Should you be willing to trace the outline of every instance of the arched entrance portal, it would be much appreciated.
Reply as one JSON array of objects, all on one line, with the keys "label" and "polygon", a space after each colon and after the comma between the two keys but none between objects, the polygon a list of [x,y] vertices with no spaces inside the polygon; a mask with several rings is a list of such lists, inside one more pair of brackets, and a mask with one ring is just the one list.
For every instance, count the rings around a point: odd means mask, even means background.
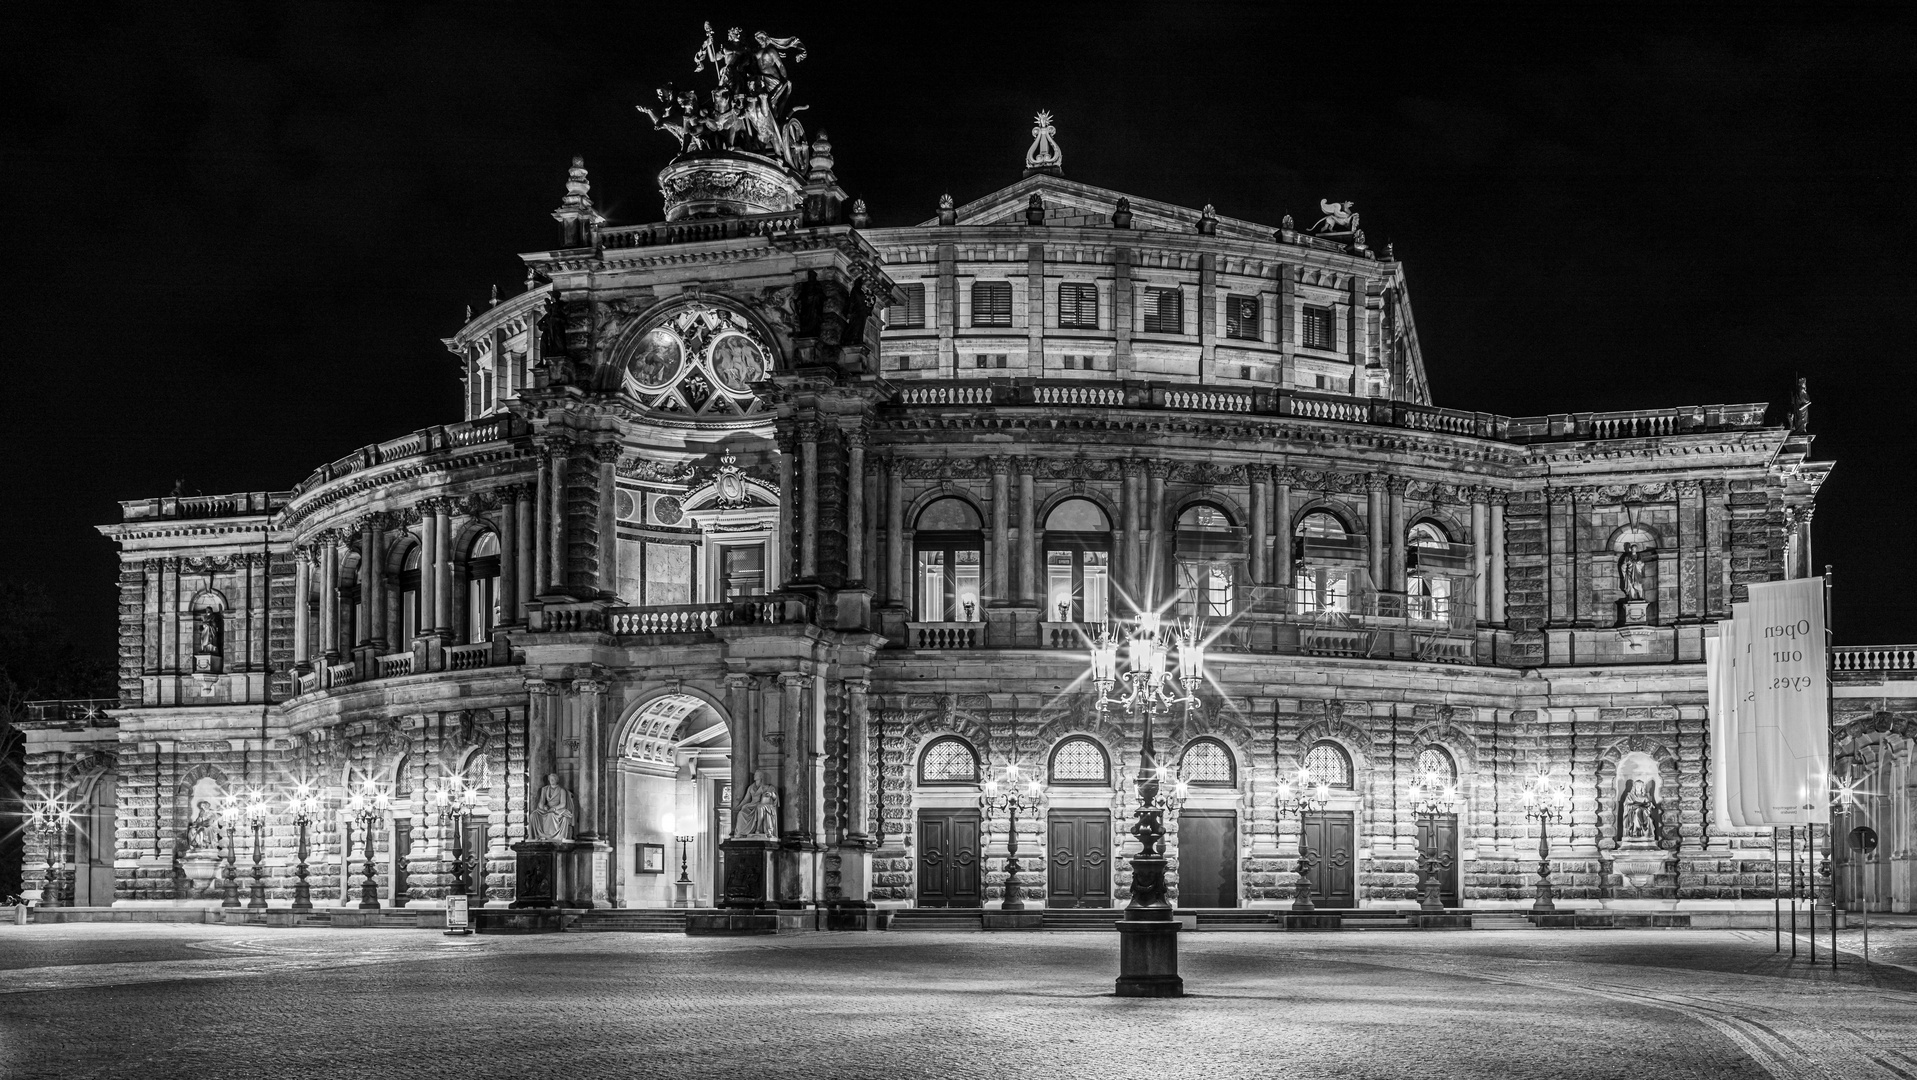
[{"label": "arched entrance portal", "polygon": [[723,892],[722,852],[719,845],[730,833],[731,777],[731,739],[726,721],[709,702],[691,694],[675,693],[645,701],[626,722],[616,767],[619,778],[619,844],[616,854],[619,907],[711,906]]}]

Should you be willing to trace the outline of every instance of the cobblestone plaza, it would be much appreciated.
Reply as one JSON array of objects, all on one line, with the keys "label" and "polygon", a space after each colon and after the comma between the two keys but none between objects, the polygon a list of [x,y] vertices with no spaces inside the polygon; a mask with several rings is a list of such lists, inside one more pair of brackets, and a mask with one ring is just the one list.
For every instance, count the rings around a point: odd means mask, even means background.
[{"label": "cobblestone plaza", "polygon": [[[1880,963],[1865,969],[1850,931],[1838,971],[1775,953],[1768,931],[1191,934],[1183,946],[1188,998],[1144,1003],[1110,995],[1116,945],[1112,933],[891,933],[717,939],[648,934],[578,934],[451,939],[425,932],[83,924],[0,928],[0,1075],[7,1077],[255,1077],[340,1079],[402,1069],[407,1076],[636,1077],[1252,1077],[1688,1077],[1893,1078],[1917,1073],[1917,972]],[[1917,962],[1917,930],[1877,930],[1872,957]]]}]

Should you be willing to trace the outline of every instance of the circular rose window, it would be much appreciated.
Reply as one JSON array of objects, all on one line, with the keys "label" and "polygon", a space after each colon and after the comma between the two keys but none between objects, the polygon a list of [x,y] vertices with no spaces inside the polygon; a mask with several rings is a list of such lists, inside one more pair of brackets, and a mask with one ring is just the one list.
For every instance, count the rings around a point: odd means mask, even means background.
[{"label": "circular rose window", "polygon": [[640,390],[653,391],[664,389],[677,379],[684,364],[684,348],[678,336],[664,328],[653,328],[640,337],[625,363],[625,378],[631,385]]},{"label": "circular rose window", "polygon": [[751,384],[763,380],[765,369],[764,355],[758,345],[742,333],[730,332],[719,335],[708,348],[708,366],[716,382],[727,392],[734,395],[749,394]]}]

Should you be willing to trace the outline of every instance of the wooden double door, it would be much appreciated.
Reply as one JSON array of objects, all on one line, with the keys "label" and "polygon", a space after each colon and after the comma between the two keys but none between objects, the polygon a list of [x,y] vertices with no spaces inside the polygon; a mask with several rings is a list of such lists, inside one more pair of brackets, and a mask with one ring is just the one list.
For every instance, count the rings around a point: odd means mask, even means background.
[{"label": "wooden double door", "polygon": [[1047,840],[1047,907],[1108,909],[1112,906],[1111,870],[1112,856],[1112,824],[1110,810],[1051,810],[1048,816]]},{"label": "wooden double door", "polygon": [[1420,815],[1418,827],[1418,852],[1435,851],[1441,858],[1448,855],[1439,871],[1441,902],[1448,907],[1459,906],[1458,823],[1456,815]]},{"label": "wooden double door", "polygon": [[1302,845],[1312,853],[1316,861],[1308,875],[1312,888],[1314,905],[1330,908],[1353,908],[1357,906],[1355,868],[1356,864],[1354,814],[1349,811],[1329,811],[1304,815],[1302,822]]},{"label": "wooden double door", "polygon": [[981,818],[977,809],[925,809],[919,813],[918,907],[981,907],[980,874]]},{"label": "wooden double door", "polygon": [[1238,816],[1235,810],[1200,810],[1186,809],[1178,814],[1178,883],[1177,906],[1181,908],[1234,908],[1238,906]]}]

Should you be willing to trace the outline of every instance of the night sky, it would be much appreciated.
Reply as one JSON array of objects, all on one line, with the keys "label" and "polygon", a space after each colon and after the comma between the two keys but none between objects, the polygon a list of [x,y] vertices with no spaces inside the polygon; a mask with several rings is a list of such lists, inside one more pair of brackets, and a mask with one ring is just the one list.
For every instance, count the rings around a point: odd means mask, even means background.
[{"label": "night sky", "polygon": [[618,225],[660,218],[655,176],[674,146],[633,110],[667,80],[689,85],[702,22],[802,37],[810,56],[793,68],[795,98],[832,137],[840,180],[884,226],[923,221],[947,191],[961,203],[1019,179],[1034,111],[1053,111],[1069,178],[1255,221],[1315,220],[1319,197],[1356,200],[1373,247],[1392,241],[1407,267],[1421,342],[1439,405],[1515,414],[1787,399],[1795,372],[1810,378],[1815,457],[1840,462],[1819,503],[1816,561],[1834,563],[1840,643],[1913,642],[1910,472],[1913,173],[1916,33],[1892,8],[1649,5],[1474,7],[1302,4],[892,5],[463,4],[12,4],[0,18],[9,54],[0,71],[0,214],[7,338],[0,577],[44,581],[87,641],[110,653],[116,593],[113,549],[91,526],[118,520],[116,499],[285,488],[352,448],[459,417],[457,368],[439,343],[496,284],[510,296],[525,276],[515,253],[549,248],[569,157],[584,154],[599,207]]}]

